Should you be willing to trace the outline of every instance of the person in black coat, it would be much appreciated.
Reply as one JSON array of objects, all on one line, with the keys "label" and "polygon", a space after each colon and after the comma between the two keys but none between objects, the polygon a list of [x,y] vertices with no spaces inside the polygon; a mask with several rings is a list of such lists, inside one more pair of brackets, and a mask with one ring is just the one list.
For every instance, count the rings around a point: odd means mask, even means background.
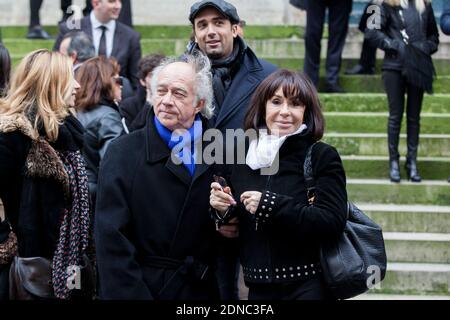
[{"label": "person in black coat", "polygon": [[303,165],[308,148],[322,138],[324,127],[324,119],[320,109],[318,94],[312,82],[304,75],[286,70],[278,70],[265,79],[255,91],[245,121],[245,130],[253,130],[257,133],[250,140],[245,162],[234,166],[229,181],[230,189],[227,194],[220,184],[214,182],[211,186],[211,206],[221,214],[238,215],[240,231],[239,230],[240,253],[245,282],[249,289],[249,299],[255,300],[331,299],[332,297],[322,278],[319,260],[319,253],[321,242],[335,238],[344,230],[347,208],[346,179],[343,165],[338,153],[333,147],[321,142],[315,145],[312,154],[313,173],[316,181],[316,188],[314,204],[309,206],[304,177]]},{"label": "person in black coat", "polygon": [[[425,73],[434,74],[434,68],[430,66],[414,77],[405,78],[405,71],[409,72],[410,66],[407,70],[403,67],[408,63],[410,58],[405,57],[406,43],[429,57],[438,50],[439,34],[431,2],[426,0],[410,0],[405,2],[398,0],[388,0],[379,6],[381,14],[380,29],[367,29],[365,36],[372,44],[385,51],[385,55],[382,68],[384,85],[388,97],[389,113],[388,125],[389,175],[392,182],[400,183],[399,153],[398,148],[402,119],[405,107],[405,93],[407,97],[406,105],[407,121],[407,152],[405,165],[408,179],[414,182],[420,182],[421,178],[417,166],[417,155],[419,142],[420,120],[420,115],[425,87],[432,85],[432,75],[428,80],[422,75]],[[414,67],[423,69],[427,61],[414,61]]]},{"label": "person in black coat", "polygon": [[[127,78],[131,83],[133,89],[137,88],[139,84],[138,73],[138,62],[141,57],[140,35],[131,28],[117,20],[121,9],[120,1],[116,1],[112,2],[103,0],[93,0],[93,11],[87,16],[80,20],[70,24],[62,23],[59,26],[59,33],[54,45],[53,50],[58,51],[61,42],[65,34],[71,31],[80,30],[89,35],[93,41],[97,54],[116,58],[121,67],[121,71],[120,75]],[[73,25],[79,26],[79,29],[73,29]]]},{"label": "person in black coat", "polygon": [[[92,245],[92,227],[93,218],[89,203],[87,177],[83,159],[80,152],[83,142],[83,127],[68,109],[74,106],[76,92],[80,87],[73,77],[72,64],[69,58],[57,53],[42,49],[34,51],[27,55],[16,69],[9,94],[0,103],[0,198],[3,203],[6,218],[17,236],[18,246],[18,257],[23,258],[47,258],[51,266],[47,274],[35,274],[31,277],[40,279],[51,278],[50,286],[46,283],[33,282],[35,286],[40,285],[40,292],[45,291],[45,297],[53,296],[60,299],[79,297],[82,291],[90,297],[84,282],[81,290],[71,290],[67,285],[69,276],[67,272],[69,266],[81,266]],[[24,281],[30,271],[25,269],[23,274],[17,274],[17,269],[13,269],[12,278]],[[15,287],[23,284],[14,282]],[[9,287],[1,284],[1,288]]]},{"label": "person in black coat", "polygon": [[152,71],[161,63],[165,56],[158,54],[151,54],[144,57],[139,61],[138,68],[139,72],[138,73],[140,85],[138,87],[134,95],[122,100],[119,106],[120,112],[125,121],[125,124],[129,132],[139,129],[145,126],[147,118],[148,109],[151,108],[150,100],[151,98],[151,85]]},{"label": "person in black coat", "polygon": [[210,81],[209,62],[201,56],[168,61],[154,71],[153,106],[146,127],[115,140],[108,149],[102,163],[100,170],[97,199],[95,229],[100,298],[104,299],[207,300],[219,298],[218,286],[214,273],[218,234],[208,211],[209,205],[207,190],[213,178],[212,168],[196,156],[203,156],[198,143],[207,127],[206,118],[211,116],[212,89]]}]

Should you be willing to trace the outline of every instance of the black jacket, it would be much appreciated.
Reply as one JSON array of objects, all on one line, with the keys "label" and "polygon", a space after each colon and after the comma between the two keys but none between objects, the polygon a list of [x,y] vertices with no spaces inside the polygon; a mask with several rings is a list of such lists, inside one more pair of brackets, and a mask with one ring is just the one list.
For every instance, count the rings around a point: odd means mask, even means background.
[{"label": "black jacket", "polygon": [[96,211],[95,232],[100,293],[101,299],[165,299],[160,296],[161,289],[166,285],[179,286],[179,290],[169,289],[170,299],[217,299],[218,290],[215,278],[210,274],[202,281],[188,272],[184,275],[172,268],[155,265],[154,257],[187,261],[187,257],[192,257],[197,261],[205,265],[213,266],[215,261],[217,232],[208,211],[209,207],[209,192],[212,179],[212,169],[205,164],[197,165],[193,179],[184,166],[175,164],[171,158],[171,152],[156,130],[153,119],[155,113],[151,112],[146,127],[119,138],[108,148],[100,169]]},{"label": "black jacket", "polygon": [[94,200],[96,193],[99,167],[102,159],[112,141],[120,136],[124,133],[124,129],[118,109],[116,105],[105,101],[98,106],[92,109],[86,111],[78,112],[77,116],[84,128],[84,138],[83,155],[86,161],[86,166],[89,182],[89,190],[92,197]]},{"label": "black jacket", "polygon": [[[137,73],[138,73],[138,62],[141,56],[140,34],[135,31],[126,25],[116,20],[116,27],[114,35],[113,46],[111,54],[114,58],[116,58],[121,67],[120,75],[128,78],[131,82],[134,88],[137,88],[139,84]],[[79,22],[80,29],[70,30],[65,22],[64,22],[59,25],[59,33],[53,48],[54,51],[58,51],[63,38],[65,34],[71,31],[75,31],[80,30],[84,32],[92,38],[92,25],[89,15],[74,23],[78,24]]]},{"label": "black jacket", "polygon": [[402,9],[406,26],[406,32],[409,37],[409,42],[414,45],[427,54],[431,55],[437,51],[439,40],[439,34],[432,7],[428,2],[426,5],[426,10],[420,15],[413,5],[407,9],[392,6],[386,3],[379,5],[380,11],[380,29],[366,29],[365,37],[372,45],[385,51],[385,56],[382,70],[402,70],[403,64],[404,44],[401,32],[404,25],[400,17],[399,10]]},{"label": "black jacket", "polygon": [[[261,175],[260,170],[253,170],[246,165],[237,165],[233,170],[230,180],[234,196],[238,204],[240,195],[246,191],[260,191],[263,195],[255,216],[247,212],[241,203],[237,208],[240,218],[241,261],[243,268],[245,282],[250,286],[254,283],[277,283],[302,281],[319,275],[321,271],[319,264],[319,246],[324,239],[336,237],[344,230],[347,205],[346,180],[341,160],[337,151],[332,147],[324,143],[315,145],[312,157],[314,175],[316,182],[316,197],[314,205],[308,206],[305,183],[303,175],[303,165],[307,148],[313,142],[305,136],[296,135],[288,138],[279,150],[279,171],[273,175]],[[259,218],[257,227],[255,218]]]}]

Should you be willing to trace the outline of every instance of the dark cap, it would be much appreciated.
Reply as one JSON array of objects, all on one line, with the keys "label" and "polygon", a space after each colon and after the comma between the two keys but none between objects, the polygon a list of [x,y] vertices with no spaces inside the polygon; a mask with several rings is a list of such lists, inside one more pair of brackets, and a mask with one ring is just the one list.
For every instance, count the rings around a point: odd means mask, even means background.
[{"label": "dark cap", "polygon": [[216,9],[225,16],[229,19],[232,24],[236,24],[239,23],[240,19],[238,15],[235,7],[231,4],[223,0],[213,0],[211,1],[204,0],[197,2],[192,5],[190,11],[189,19],[193,25],[195,18],[200,11],[207,7],[212,7]]}]

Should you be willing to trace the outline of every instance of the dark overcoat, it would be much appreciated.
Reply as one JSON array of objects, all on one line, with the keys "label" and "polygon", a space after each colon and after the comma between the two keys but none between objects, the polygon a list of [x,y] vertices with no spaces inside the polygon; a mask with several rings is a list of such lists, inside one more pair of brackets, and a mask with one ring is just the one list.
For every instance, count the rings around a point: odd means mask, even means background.
[{"label": "dark overcoat", "polygon": [[276,66],[262,59],[257,58],[251,49],[248,46],[245,50],[244,56],[239,69],[232,81],[230,87],[212,126],[222,131],[229,129],[242,129],[244,125],[244,118],[249,106],[250,100],[252,95],[260,83],[270,74],[276,70]]},{"label": "dark overcoat", "polygon": [[215,259],[215,245],[218,234],[209,213],[209,193],[212,180],[212,168],[205,164],[197,165],[193,179],[182,164],[178,165],[172,161],[171,152],[156,130],[153,119],[155,113],[151,111],[146,127],[115,140],[108,149],[100,169],[96,211],[95,231],[100,290],[100,299],[214,299],[218,295],[217,283],[212,271]]}]

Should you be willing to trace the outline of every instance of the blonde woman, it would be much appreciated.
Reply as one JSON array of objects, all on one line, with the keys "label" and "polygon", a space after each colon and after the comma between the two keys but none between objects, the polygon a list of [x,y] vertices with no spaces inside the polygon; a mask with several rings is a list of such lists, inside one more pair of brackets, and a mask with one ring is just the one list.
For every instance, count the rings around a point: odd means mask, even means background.
[{"label": "blonde woman", "polygon": [[407,152],[405,165],[408,179],[414,182],[420,182],[421,178],[417,166],[417,156],[419,140],[420,122],[420,114],[424,91],[431,92],[434,75],[434,70],[430,56],[437,51],[439,42],[439,35],[431,3],[427,0],[386,0],[379,6],[381,14],[380,28],[366,29],[366,38],[375,46],[385,51],[383,67],[383,79],[388,99],[389,108],[388,131],[388,143],[390,163],[389,175],[392,182],[401,182],[398,147],[402,118],[405,107],[405,94],[407,98],[406,105],[407,123]]},{"label": "blonde woman", "polygon": [[[67,270],[81,268],[91,237],[91,216],[88,197],[88,184],[84,161],[80,152],[83,139],[83,128],[69,110],[75,104],[75,96],[80,86],[74,79],[71,61],[66,57],[58,53],[45,50],[37,50],[27,55],[16,68],[8,95],[0,101],[0,197],[4,205],[5,215],[18,239],[18,257],[14,258],[11,268],[10,298],[17,299],[49,298],[68,299],[80,295],[80,290],[69,290]],[[29,267],[34,268],[38,273],[22,274],[23,270],[33,272]],[[20,281],[29,281],[27,291]]]}]

